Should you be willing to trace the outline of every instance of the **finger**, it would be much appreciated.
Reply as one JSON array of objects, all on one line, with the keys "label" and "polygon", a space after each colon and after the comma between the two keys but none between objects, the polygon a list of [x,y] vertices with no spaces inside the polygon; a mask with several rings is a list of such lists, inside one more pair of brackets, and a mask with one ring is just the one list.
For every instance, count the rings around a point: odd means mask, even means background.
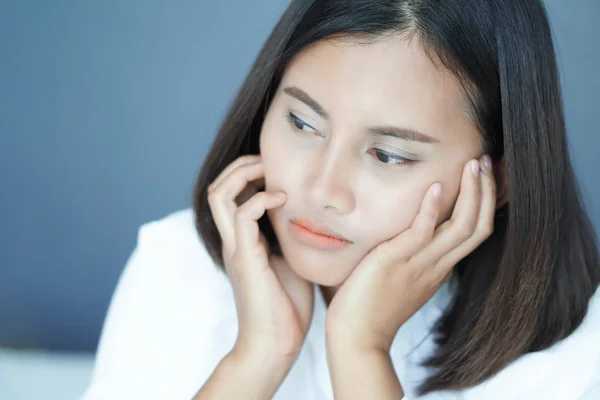
[{"label": "finger", "polygon": [[281,206],[286,200],[286,195],[282,192],[273,193],[271,192],[259,192],[241,206],[237,208],[235,216],[235,230],[236,252],[247,252],[259,247],[260,239],[260,233],[257,221],[263,216],[266,210]]},{"label": "finger", "polygon": [[419,211],[410,228],[407,229],[397,236],[384,244],[386,248],[383,255],[388,259],[395,261],[399,259],[403,260],[407,259],[431,241],[436,226],[439,213],[439,200],[441,197],[441,183],[433,183],[428,189],[421,203]]},{"label": "finger", "polygon": [[209,193],[215,189],[225,179],[235,170],[239,167],[243,165],[254,163],[261,159],[260,155],[245,155],[238,158],[228,165],[207,188]]},{"label": "finger", "polygon": [[242,165],[229,175],[227,179],[223,180],[220,185],[208,194],[208,202],[216,225],[221,237],[225,254],[232,254],[236,247],[235,238],[235,214],[238,206],[235,201],[236,198],[249,182],[263,175],[264,171],[263,164],[261,162],[250,164]]},{"label": "finger", "polygon": [[253,181],[260,179],[264,176],[264,164],[260,162],[243,165],[230,174],[228,178],[222,181],[220,185],[213,190],[213,193],[218,193],[218,197],[223,196],[228,199],[234,200],[245,190],[257,190],[257,189]]},{"label": "finger", "polygon": [[[256,183],[258,181],[256,180],[253,181],[249,181],[244,189],[234,199],[235,204],[238,206],[244,203],[254,195],[260,191],[264,191],[260,189]],[[265,178],[259,178],[260,181]]]},{"label": "finger", "polygon": [[[440,233],[434,233],[433,238],[428,245],[416,254],[413,258],[417,265],[435,265],[443,256],[451,251],[470,238],[475,231],[480,208],[481,196],[481,186],[478,160],[472,160],[464,167],[462,176],[460,192],[450,220],[441,225]],[[475,177],[474,169],[478,172]]]},{"label": "finger", "polygon": [[465,242],[442,257],[438,262],[435,268],[439,274],[445,274],[455,265],[474,250],[492,234],[494,227],[494,221],[496,206],[496,201],[497,191],[495,179],[489,167],[485,167],[485,162],[482,162],[482,173],[480,178],[482,191],[481,205],[478,220],[474,234]]}]

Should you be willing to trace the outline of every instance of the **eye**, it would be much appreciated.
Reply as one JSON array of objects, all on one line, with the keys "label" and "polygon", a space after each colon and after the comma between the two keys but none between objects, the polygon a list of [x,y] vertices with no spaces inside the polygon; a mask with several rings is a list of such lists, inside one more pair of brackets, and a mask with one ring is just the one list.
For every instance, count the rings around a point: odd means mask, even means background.
[{"label": "eye", "polygon": [[317,130],[292,113],[293,112],[289,112],[286,118],[290,123],[294,129],[300,131],[305,132],[309,132],[304,130],[304,128],[308,128],[314,131],[315,132],[317,132]]},{"label": "eye", "polygon": [[[375,153],[375,157],[383,164],[387,167],[392,166],[406,167],[418,161],[410,159],[379,149],[374,148],[373,151]],[[306,131],[305,128],[311,129],[312,131],[317,132],[317,130],[305,122],[297,116],[291,112],[289,112],[286,117],[286,118],[295,130],[300,131],[306,133],[311,133],[310,131]]]},{"label": "eye", "polygon": [[[373,149],[376,158],[381,162],[387,166],[396,166],[405,167],[417,161],[415,160],[408,159],[392,153],[390,153],[380,149]],[[388,162],[391,160],[393,162]]]}]

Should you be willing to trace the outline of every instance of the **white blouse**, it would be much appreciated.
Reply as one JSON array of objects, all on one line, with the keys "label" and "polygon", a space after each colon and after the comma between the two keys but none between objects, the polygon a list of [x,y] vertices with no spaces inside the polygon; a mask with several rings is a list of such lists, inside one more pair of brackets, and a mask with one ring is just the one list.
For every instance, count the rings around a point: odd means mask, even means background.
[{"label": "white blouse", "polygon": [[[231,350],[237,335],[237,320],[233,292],[226,275],[214,265],[195,229],[193,211],[188,209],[146,224],[139,229],[138,242],[123,271],[109,308],[99,343],[93,376],[88,389],[83,395],[84,400],[191,399],[211,374],[221,359]],[[450,399],[478,400],[511,399],[572,399],[583,400],[600,399],[600,289],[596,292],[584,322],[572,335],[546,350],[521,356],[492,378],[474,387],[460,391],[435,392],[421,397],[416,396],[415,389],[428,375],[427,370],[418,364],[435,349],[429,331],[448,303],[451,294],[449,281],[400,328],[391,348],[392,362],[405,393],[405,399],[445,400]],[[333,392],[326,359],[324,324],[327,307],[318,288],[315,284],[315,306],[311,325],[299,356],[273,398],[279,400],[333,400]]]}]

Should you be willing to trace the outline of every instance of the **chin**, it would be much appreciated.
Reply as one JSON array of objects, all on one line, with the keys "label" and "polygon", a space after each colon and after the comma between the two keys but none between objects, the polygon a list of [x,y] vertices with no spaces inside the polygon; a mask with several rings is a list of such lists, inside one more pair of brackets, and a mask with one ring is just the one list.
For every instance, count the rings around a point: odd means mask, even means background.
[{"label": "chin", "polygon": [[281,250],[283,254],[294,273],[303,279],[322,286],[339,286],[345,281],[352,271],[342,265],[331,265],[324,260],[320,261],[314,260],[309,260],[296,253],[299,250],[291,251],[287,251],[284,245]]}]

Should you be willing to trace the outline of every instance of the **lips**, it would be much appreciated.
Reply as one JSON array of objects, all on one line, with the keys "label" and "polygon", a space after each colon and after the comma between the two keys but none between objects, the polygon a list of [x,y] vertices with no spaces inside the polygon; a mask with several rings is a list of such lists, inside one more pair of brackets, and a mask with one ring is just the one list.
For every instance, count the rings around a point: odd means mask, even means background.
[{"label": "lips", "polygon": [[335,239],[351,243],[351,241],[346,238],[335,231],[328,228],[324,226],[303,218],[297,218],[292,220],[292,222],[305,228],[317,234],[334,238]]}]

